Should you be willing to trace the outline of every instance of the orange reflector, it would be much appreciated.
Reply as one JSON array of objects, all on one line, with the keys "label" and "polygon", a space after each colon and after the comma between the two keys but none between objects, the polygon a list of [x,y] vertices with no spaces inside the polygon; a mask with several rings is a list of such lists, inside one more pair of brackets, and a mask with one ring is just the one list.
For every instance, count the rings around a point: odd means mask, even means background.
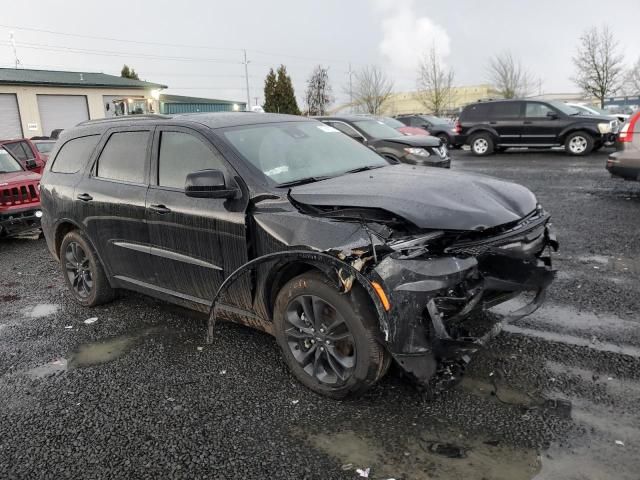
[{"label": "orange reflector", "polygon": [[385,310],[385,311],[389,311],[391,307],[390,303],[383,288],[379,283],[374,281],[372,284],[373,287],[381,301]]}]

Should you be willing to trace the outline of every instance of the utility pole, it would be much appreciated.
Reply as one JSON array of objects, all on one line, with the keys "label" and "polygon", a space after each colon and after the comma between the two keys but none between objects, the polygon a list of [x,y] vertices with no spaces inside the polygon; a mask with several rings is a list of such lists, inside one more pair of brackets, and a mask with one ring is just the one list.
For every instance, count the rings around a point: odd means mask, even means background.
[{"label": "utility pole", "polygon": [[246,49],[243,50],[244,60],[245,78],[246,88],[247,102],[246,107],[246,111],[251,111],[251,109],[250,100],[251,100],[249,88],[248,69],[248,63]]},{"label": "utility pole", "polygon": [[18,59],[16,46],[15,42],[14,33],[10,31],[9,39],[10,37],[10,42],[12,46],[14,56],[15,68],[16,70],[18,67],[21,63],[19,59]]},{"label": "utility pole", "polygon": [[255,98],[254,96],[254,106],[258,106],[258,98],[260,98],[256,96]]}]

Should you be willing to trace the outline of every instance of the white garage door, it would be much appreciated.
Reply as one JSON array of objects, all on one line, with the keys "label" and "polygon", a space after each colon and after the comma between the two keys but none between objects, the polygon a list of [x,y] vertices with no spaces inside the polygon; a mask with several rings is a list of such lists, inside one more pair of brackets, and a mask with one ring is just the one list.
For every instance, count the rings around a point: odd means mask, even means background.
[{"label": "white garage door", "polygon": [[20,119],[19,111],[16,96],[15,94],[0,94],[0,139],[7,139],[22,138],[23,134]]},{"label": "white garage door", "polygon": [[43,135],[49,136],[53,130],[71,128],[79,123],[89,119],[87,101],[86,96],[62,95],[37,95],[38,106],[40,114],[40,118]]}]

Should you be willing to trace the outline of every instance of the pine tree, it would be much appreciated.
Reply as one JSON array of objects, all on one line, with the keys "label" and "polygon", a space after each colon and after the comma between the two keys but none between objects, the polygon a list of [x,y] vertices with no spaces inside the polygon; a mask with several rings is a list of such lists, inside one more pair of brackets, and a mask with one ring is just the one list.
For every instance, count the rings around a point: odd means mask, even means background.
[{"label": "pine tree", "polygon": [[139,77],[135,69],[131,68],[127,65],[125,64],[122,69],[121,72],[121,77],[123,78],[127,78],[137,80],[139,80]]},{"label": "pine tree", "polygon": [[286,66],[282,65],[277,70],[276,88],[275,86],[278,109],[278,113],[300,115],[300,111],[298,107],[293,86],[292,81],[286,70]]},{"label": "pine tree", "polygon": [[263,105],[264,111],[273,113],[278,111],[278,107],[275,96],[276,94],[276,75],[273,69],[271,68],[265,79],[264,92],[264,97],[265,101]]}]

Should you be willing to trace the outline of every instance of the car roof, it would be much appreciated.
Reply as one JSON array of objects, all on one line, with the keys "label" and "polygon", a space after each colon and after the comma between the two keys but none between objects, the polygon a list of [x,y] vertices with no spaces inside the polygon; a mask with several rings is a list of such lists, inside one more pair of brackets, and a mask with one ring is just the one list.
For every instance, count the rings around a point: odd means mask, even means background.
[{"label": "car roof", "polygon": [[331,120],[351,122],[355,122],[365,120],[374,120],[377,118],[372,115],[359,115],[353,114],[351,115],[329,116],[322,116],[312,117],[318,120]]},{"label": "car roof", "polygon": [[291,115],[267,113],[243,112],[214,112],[210,113],[192,113],[169,115],[133,115],[107,118],[103,119],[91,120],[78,124],[78,126],[89,126],[106,124],[113,125],[144,123],[160,124],[165,121],[169,120],[200,123],[213,129],[246,125],[262,124],[283,122],[304,121],[310,121],[311,119],[306,117]]}]

